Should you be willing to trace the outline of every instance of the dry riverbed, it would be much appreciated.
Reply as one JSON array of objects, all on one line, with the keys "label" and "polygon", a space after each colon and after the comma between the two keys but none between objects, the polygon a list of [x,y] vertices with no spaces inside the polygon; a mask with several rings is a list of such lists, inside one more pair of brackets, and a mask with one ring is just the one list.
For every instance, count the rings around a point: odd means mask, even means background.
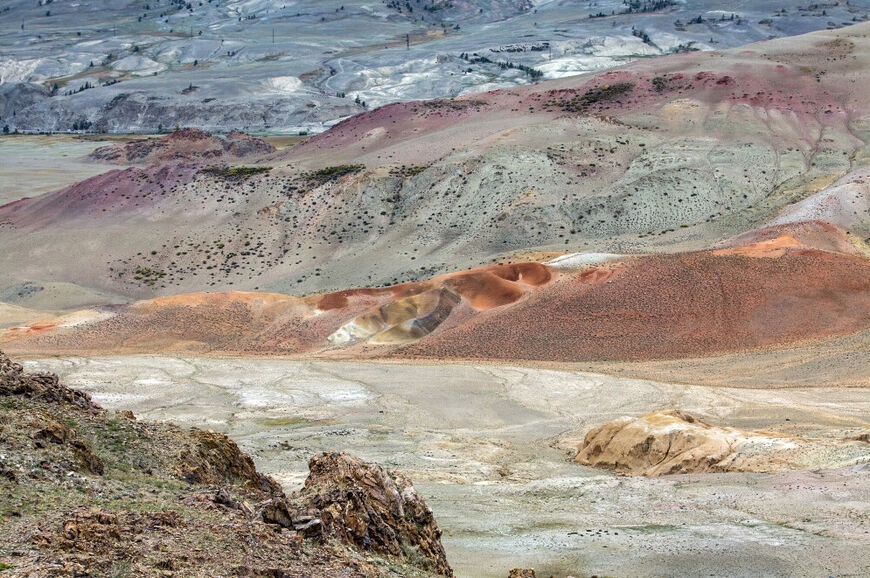
[{"label": "dry riverbed", "polygon": [[870,446],[849,467],[774,474],[683,475],[657,479],[623,478],[572,463],[572,446],[590,427],[623,415],[638,415],[659,409],[677,407],[715,423],[809,436],[844,437],[870,427],[870,390],[863,388],[732,389],[661,383],[587,373],[494,365],[361,363],[133,356],[127,357],[43,359],[27,362],[28,368],[57,371],[68,385],[88,391],[105,407],[131,409],[139,416],[227,432],[254,456],[258,466],[292,490],[305,479],[308,456],[321,450],[342,449],[409,475],[433,509],[444,534],[443,542],[458,576],[504,577],[512,566],[536,567],[539,575],[719,575],[772,576],[867,575],[870,571]]}]

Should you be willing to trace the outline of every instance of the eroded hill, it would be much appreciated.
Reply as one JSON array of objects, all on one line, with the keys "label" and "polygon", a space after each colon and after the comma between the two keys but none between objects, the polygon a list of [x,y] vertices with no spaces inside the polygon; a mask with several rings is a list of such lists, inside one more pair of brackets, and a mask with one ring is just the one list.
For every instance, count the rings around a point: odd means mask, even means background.
[{"label": "eroded hill", "polygon": [[[865,24],[718,52],[681,54],[631,64],[619,70],[457,98],[395,104],[355,116],[300,145],[229,172],[194,163],[172,163],[108,172],[60,191],[0,207],[0,266],[6,273],[4,294],[28,283],[63,282],[133,299],[202,290],[260,290],[301,295],[408,282],[497,262],[527,260],[527,254],[575,252],[639,253],[697,249],[772,221],[788,205],[814,197],[816,206],[790,209],[843,224],[863,238],[869,235],[867,197],[860,171],[868,161],[868,42]],[[816,194],[844,200],[823,210]]]},{"label": "eroded hill", "polygon": [[255,292],[192,293],[136,302],[128,306],[97,307],[0,331],[6,348],[20,353],[122,353],[143,352],[273,354],[302,356],[517,360],[561,362],[671,359],[731,352],[745,352],[862,332],[870,328],[870,261],[863,254],[863,243],[829,223],[814,221],[772,226],[743,235],[714,249],[662,255],[568,255],[546,263],[530,262],[491,266],[436,277],[429,280],[375,289],[355,289],[302,298],[280,294]]}]

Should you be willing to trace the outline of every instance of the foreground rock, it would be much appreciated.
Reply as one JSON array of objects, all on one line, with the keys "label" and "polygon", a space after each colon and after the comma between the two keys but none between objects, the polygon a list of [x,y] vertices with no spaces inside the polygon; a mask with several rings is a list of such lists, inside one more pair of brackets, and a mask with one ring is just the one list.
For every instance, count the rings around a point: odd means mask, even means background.
[{"label": "foreground rock", "polygon": [[797,438],[711,425],[679,410],[656,411],[639,418],[624,417],[594,428],[588,432],[575,458],[576,463],[613,470],[616,474],[654,477],[672,474],[722,472],[769,472],[793,469],[809,469],[817,467],[841,467],[870,459],[870,447],[855,440],[832,440]]},{"label": "foreground rock", "polygon": [[110,413],[92,402],[87,395],[63,386],[53,374],[27,374],[0,351],[0,493],[3,497],[3,522],[0,526],[0,560],[3,568],[25,575],[80,576],[90,575],[277,576],[382,576],[391,572],[404,576],[451,576],[433,514],[406,478],[340,452],[326,453],[311,459],[311,474],[302,492],[286,495],[274,480],[259,473],[251,459],[227,436],[210,431],[184,430],[171,424],[138,422],[131,412]]},{"label": "foreground rock", "polygon": [[88,157],[92,160],[106,163],[125,164],[152,164],[160,162],[189,161],[200,161],[207,162],[230,161],[264,155],[275,151],[274,147],[265,141],[237,132],[232,132],[223,137],[218,136],[196,129],[181,129],[159,139],[134,140],[126,143],[98,148]]},{"label": "foreground rock", "polygon": [[327,452],[312,457],[309,463],[310,473],[301,494],[322,521],[325,533],[364,550],[371,550],[385,555],[426,560],[424,567],[442,575],[452,575],[440,538],[441,534],[431,510],[415,489],[408,478],[397,472],[389,472],[342,452]]}]

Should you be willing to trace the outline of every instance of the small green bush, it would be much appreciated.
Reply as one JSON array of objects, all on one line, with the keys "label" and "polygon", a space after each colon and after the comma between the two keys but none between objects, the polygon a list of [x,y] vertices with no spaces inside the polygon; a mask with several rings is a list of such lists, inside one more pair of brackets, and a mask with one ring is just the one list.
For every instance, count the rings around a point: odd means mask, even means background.
[{"label": "small green bush", "polygon": [[321,169],[304,173],[303,177],[312,185],[318,186],[338,179],[346,175],[360,172],[366,169],[365,165],[359,164],[353,164],[349,165],[343,165],[331,166]]},{"label": "small green bush", "polygon": [[200,172],[229,180],[243,180],[249,178],[254,175],[269,172],[272,167],[256,167],[250,166],[228,167],[220,167],[217,166],[205,168]]}]

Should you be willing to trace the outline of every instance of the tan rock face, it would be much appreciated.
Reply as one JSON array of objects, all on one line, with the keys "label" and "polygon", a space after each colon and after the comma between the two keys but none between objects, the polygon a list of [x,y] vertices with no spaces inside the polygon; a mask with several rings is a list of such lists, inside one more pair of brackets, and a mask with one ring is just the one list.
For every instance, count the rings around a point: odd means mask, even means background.
[{"label": "tan rock face", "polygon": [[609,469],[620,475],[641,475],[651,477],[671,474],[715,472],[768,472],[825,467],[841,467],[866,461],[870,448],[857,436],[846,439],[818,438],[802,438],[766,432],[748,431],[730,427],[713,426],[679,410],[655,411],[639,418],[624,417],[594,428],[588,432],[575,457],[575,462],[585,465]]},{"label": "tan rock face", "polygon": [[441,532],[430,509],[405,476],[365,462],[343,452],[325,452],[312,457],[309,462],[310,473],[301,494],[318,514],[323,523],[325,532],[361,549],[409,560],[420,559],[425,560],[420,566],[444,576],[453,576],[440,540]]},{"label": "tan rock face", "polygon": [[620,474],[654,476],[679,473],[725,471],[723,463],[734,451],[736,446],[745,440],[746,436],[737,430],[712,426],[678,410],[655,412],[639,418],[622,418],[592,429],[587,435],[575,459],[580,464],[611,469]]}]

